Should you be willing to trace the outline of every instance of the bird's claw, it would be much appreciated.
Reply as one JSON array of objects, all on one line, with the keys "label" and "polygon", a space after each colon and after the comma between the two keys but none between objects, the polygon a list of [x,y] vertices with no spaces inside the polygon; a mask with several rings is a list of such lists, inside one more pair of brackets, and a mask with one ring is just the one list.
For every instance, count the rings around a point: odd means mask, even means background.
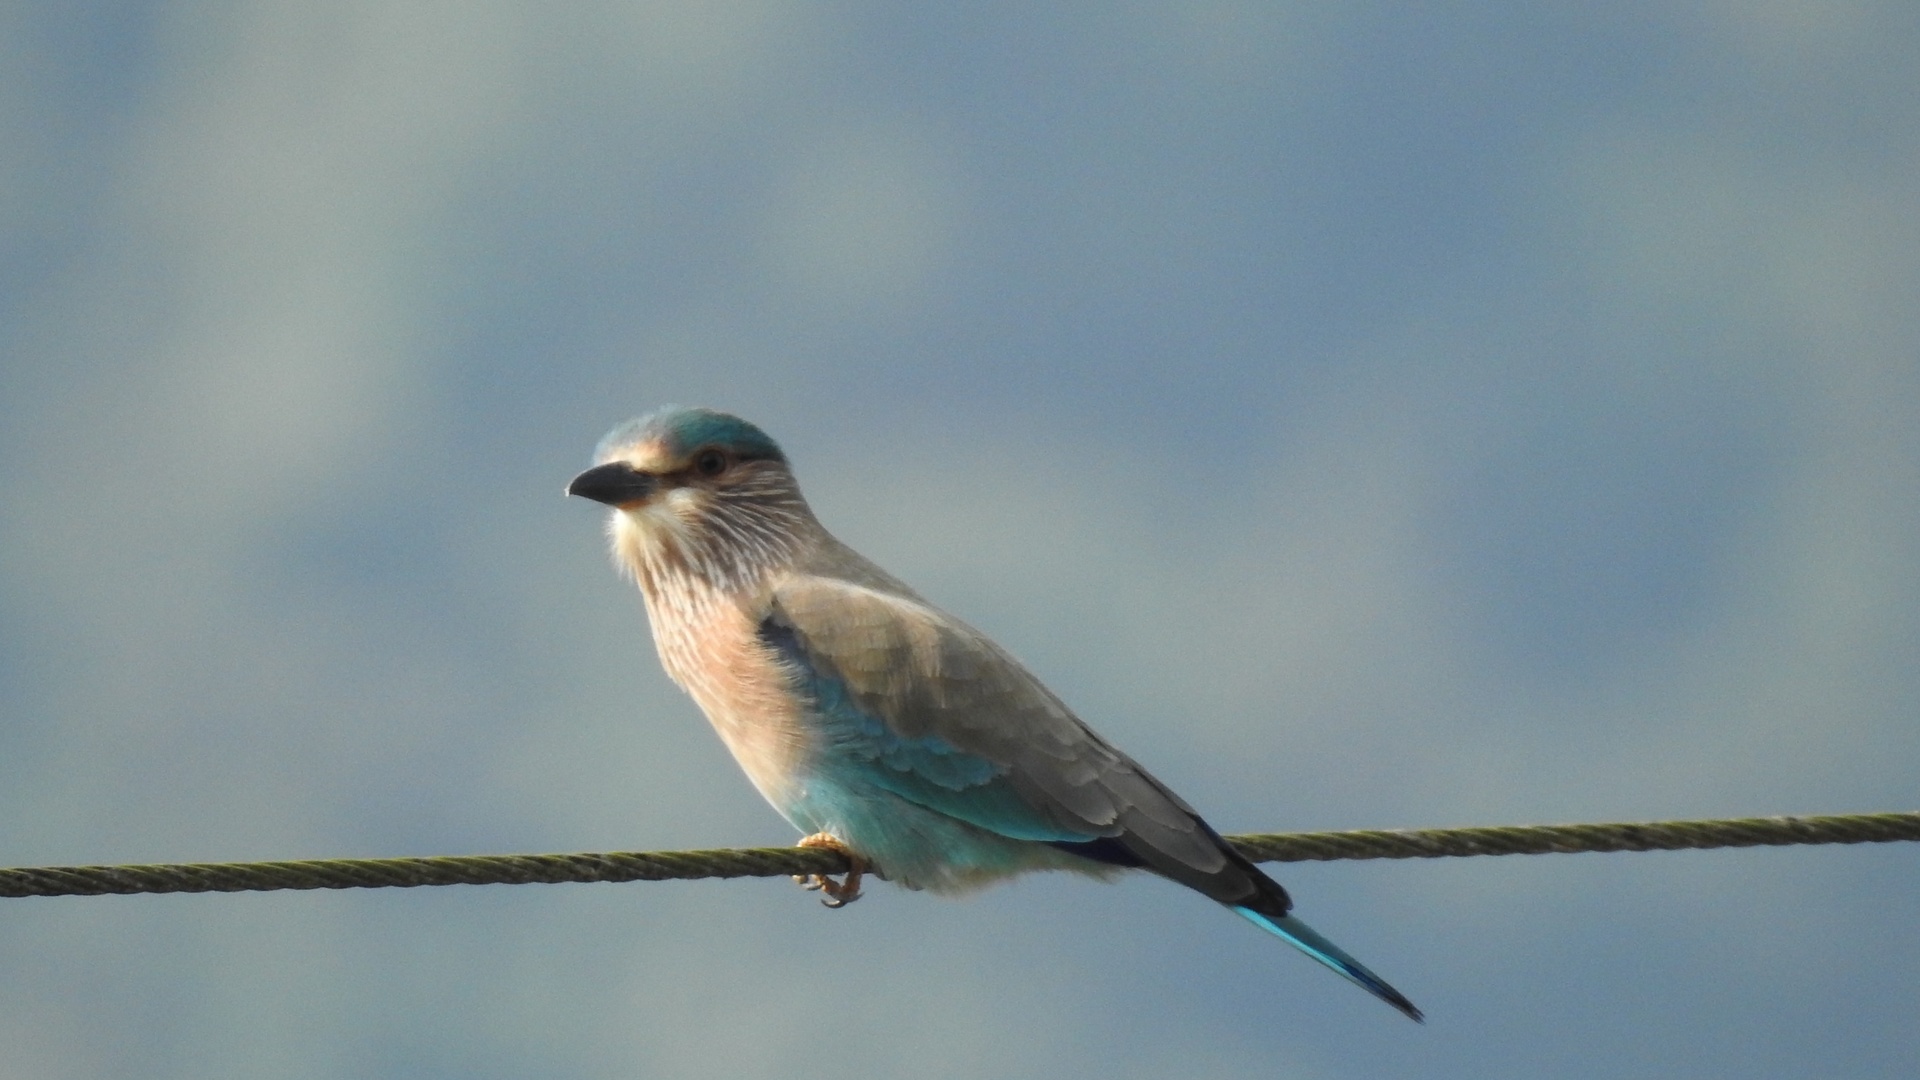
[{"label": "bird's claw", "polygon": [[841,908],[861,897],[860,885],[868,864],[837,838],[827,833],[815,833],[800,840],[796,846],[804,848],[821,848],[838,852],[848,861],[849,869],[839,881],[826,874],[795,875],[793,880],[809,891],[824,891],[823,906],[833,909]]}]

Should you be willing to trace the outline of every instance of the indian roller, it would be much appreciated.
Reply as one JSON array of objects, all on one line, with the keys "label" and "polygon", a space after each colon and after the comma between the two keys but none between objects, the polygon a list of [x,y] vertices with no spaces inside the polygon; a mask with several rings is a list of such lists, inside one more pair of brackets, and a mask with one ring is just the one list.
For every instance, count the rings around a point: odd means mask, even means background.
[{"label": "indian roller", "polygon": [[1018,661],[979,631],[945,612],[832,536],[810,511],[782,449],[759,428],[735,416],[706,409],[669,407],[617,426],[599,444],[593,466],[573,479],[566,492],[611,506],[607,530],[615,563],[639,585],[664,670],[695,700],[759,792],[814,845],[842,852],[851,868],[843,878],[802,879],[836,908],[857,898],[863,870],[912,889],[955,894],[1030,870],[1057,869],[1104,877],[1141,868],[1193,889],[1284,940],[1418,1021],[1423,1015],[1405,996],[1292,914],[1289,893],[1229,844],[1181,798],[1092,730]]}]

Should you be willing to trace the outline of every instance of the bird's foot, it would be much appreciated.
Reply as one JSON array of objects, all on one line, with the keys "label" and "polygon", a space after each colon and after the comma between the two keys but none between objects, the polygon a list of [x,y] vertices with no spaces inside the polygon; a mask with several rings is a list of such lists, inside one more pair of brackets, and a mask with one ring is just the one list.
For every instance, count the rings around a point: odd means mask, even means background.
[{"label": "bird's foot", "polygon": [[861,897],[860,883],[869,864],[831,834],[822,832],[809,835],[798,842],[797,846],[804,848],[823,848],[837,852],[847,859],[850,868],[839,881],[825,874],[797,875],[793,879],[805,889],[825,892],[822,905],[836,909],[845,906]]}]

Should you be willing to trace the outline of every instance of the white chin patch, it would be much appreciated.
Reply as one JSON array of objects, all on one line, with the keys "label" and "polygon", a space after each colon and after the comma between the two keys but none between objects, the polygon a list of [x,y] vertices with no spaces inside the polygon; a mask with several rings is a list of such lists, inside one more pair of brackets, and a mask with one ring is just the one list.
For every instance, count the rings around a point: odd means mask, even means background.
[{"label": "white chin patch", "polygon": [[652,541],[669,536],[679,538],[685,534],[694,518],[699,498],[698,494],[683,488],[671,490],[663,495],[618,516],[625,519],[625,526]]}]

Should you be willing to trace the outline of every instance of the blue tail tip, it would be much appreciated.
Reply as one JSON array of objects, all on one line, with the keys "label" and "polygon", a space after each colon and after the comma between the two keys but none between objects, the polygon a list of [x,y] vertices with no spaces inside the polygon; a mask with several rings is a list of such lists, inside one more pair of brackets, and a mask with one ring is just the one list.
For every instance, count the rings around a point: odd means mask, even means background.
[{"label": "blue tail tip", "polygon": [[1425,1024],[1424,1013],[1401,993],[1362,964],[1302,921],[1287,915],[1271,916],[1243,907],[1236,906],[1231,909],[1254,924],[1283,939],[1309,956],[1392,1006],[1415,1022]]}]

